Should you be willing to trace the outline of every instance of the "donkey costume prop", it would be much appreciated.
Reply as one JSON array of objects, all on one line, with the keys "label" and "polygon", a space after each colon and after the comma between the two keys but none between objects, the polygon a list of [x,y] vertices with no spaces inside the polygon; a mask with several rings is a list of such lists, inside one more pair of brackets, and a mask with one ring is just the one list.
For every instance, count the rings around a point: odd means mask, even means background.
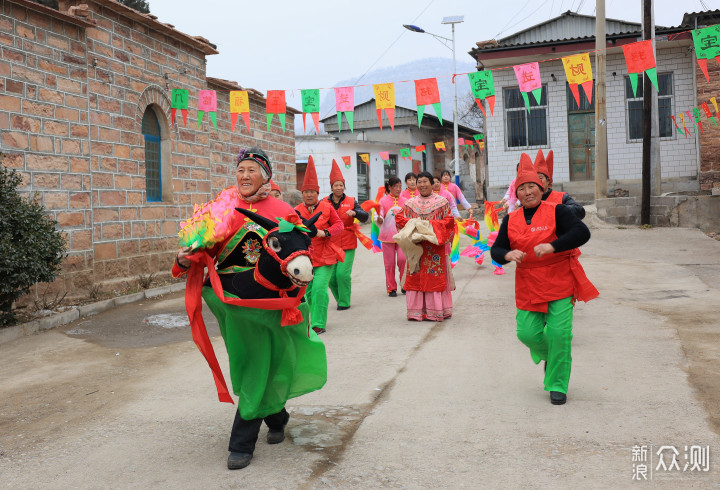
[{"label": "donkey costume prop", "polygon": [[[202,315],[202,297],[218,321],[228,352],[233,389],[237,396],[240,415],[246,420],[260,418],[281,411],[288,399],[322,388],[326,379],[326,363],[324,346],[315,333],[308,328],[308,307],[303,298],[307,284],[312,280],[313,270],[309,255],[310,237],[317,233],[314,224],[319,214],[303,222],[295,213],[279,219],[279,223],[244,209],[235,208],[253,221],[240,229],[237,233],[245,233],[228,254],[218,261],[217,270],[213,259],[204,249],[188,257],[193,263],[188,273],[186,292],[186,305],[194,340],[212,370],[220,401],[233,403],[209,339]],[[245,258],[251,253],[255,262],[254,267],[234,265],[242,262],[238,259],[243,252]],[[208,270],[207,280],[203,281],[205,266]],[[257,245],[261,236],[262,246]]]}]

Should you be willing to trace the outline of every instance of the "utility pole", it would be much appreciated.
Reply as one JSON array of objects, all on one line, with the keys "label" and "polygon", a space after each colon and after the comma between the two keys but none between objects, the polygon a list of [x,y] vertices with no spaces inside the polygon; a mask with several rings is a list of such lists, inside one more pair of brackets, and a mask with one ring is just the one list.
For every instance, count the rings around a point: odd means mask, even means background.
[{"label": "utility pole", "polygon": [[596,0],[596,88],[595,101],[596,105],[595,118],[595,199],[607,198],[608,160],[607,136],[606,87],[606,31],[605,8],[605,0]]},{"label": "utility pole", "polygon": [[[661,165],[660,144],[658,108],[658,98],[659,94],[657,90],[648,90],[652,98],[651,129],[651,156],[650,160],[651,176],[651,196],[658,196],[662,194],[661,181]],[[650,7],[650,20],[653,56],[657,61],[657,48],[655,22],[654,11],[654,7]],[[643,15],[643,21],[646,16]],[[645,29],[643,23],[643,30]]]},{"label": "utility pole", "polygon": [[[652,104],[651,83],[647,74],[643,75],[643,142],[642,169],[641,218],[641,225],[650,225],[651,171],[652,127]],[[652,8],[652,0],[643,0],[643,40],[647,40],[652,38],[650,13]]]}]

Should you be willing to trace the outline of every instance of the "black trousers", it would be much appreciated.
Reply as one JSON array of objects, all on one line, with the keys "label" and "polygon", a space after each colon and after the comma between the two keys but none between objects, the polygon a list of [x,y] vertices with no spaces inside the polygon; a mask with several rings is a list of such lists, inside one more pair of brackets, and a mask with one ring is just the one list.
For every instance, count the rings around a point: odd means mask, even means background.
[{"label": "black trousers", "polygon": [[270,431],[278,432],[283,430],[289,419],[289,414],[284,408],[279,412],[260,419],[246,420],[241,417],[238,410],[235,411],[235,418],[232,429],[228,450],[232,452],[253,453],[261,425],[264,420]]}]

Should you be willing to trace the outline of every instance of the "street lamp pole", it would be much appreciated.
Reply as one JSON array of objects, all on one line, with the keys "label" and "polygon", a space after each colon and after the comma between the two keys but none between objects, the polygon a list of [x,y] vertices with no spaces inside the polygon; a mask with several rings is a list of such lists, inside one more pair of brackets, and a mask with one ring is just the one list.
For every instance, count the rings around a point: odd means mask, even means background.
[{"label": "street lamp pole", "polygon": [[[453,129],[454,135],[455,173],[455,183],[459,188],[460,182],[460,162],[459,145],[458,122],[458,107],[457,84],[453,79],[454,93],[454,110],[453,121],[454,125]],[[455,43],[455,23],[452,23],[452,42],[453,64],[453,74],[457,74]]]},{"label": "street lamp pole", "polygon": [[[451,24],[452,28],[452,37],[451,39],[428,32],[417,26],[411,25],[404,25],[402,26],[411,31],[428,34],[432,36],[452,51],[453,59],[453,76],[457,73],[455,42],[455,24],[464,22],[464,16],[451,16],[443,18],[441,24]],[[454,91],[453,130],[454,138],[454,162],[455,182],[459,187],[460,181],[460,164],[458,122],[458,109],[457,84],[453,79]],[[443,41],[451,42],[450,46]]]}]

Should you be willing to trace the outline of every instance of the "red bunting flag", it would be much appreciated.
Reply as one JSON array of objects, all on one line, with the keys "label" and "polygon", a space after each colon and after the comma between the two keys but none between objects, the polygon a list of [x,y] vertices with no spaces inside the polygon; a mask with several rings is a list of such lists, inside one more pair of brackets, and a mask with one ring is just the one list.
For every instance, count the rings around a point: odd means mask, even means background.
[{"label": "red bunting flag", "polygon": [[341,157],[344,163],[346,168],[350,168],[351,166],[351,156],[343,156]]}]

